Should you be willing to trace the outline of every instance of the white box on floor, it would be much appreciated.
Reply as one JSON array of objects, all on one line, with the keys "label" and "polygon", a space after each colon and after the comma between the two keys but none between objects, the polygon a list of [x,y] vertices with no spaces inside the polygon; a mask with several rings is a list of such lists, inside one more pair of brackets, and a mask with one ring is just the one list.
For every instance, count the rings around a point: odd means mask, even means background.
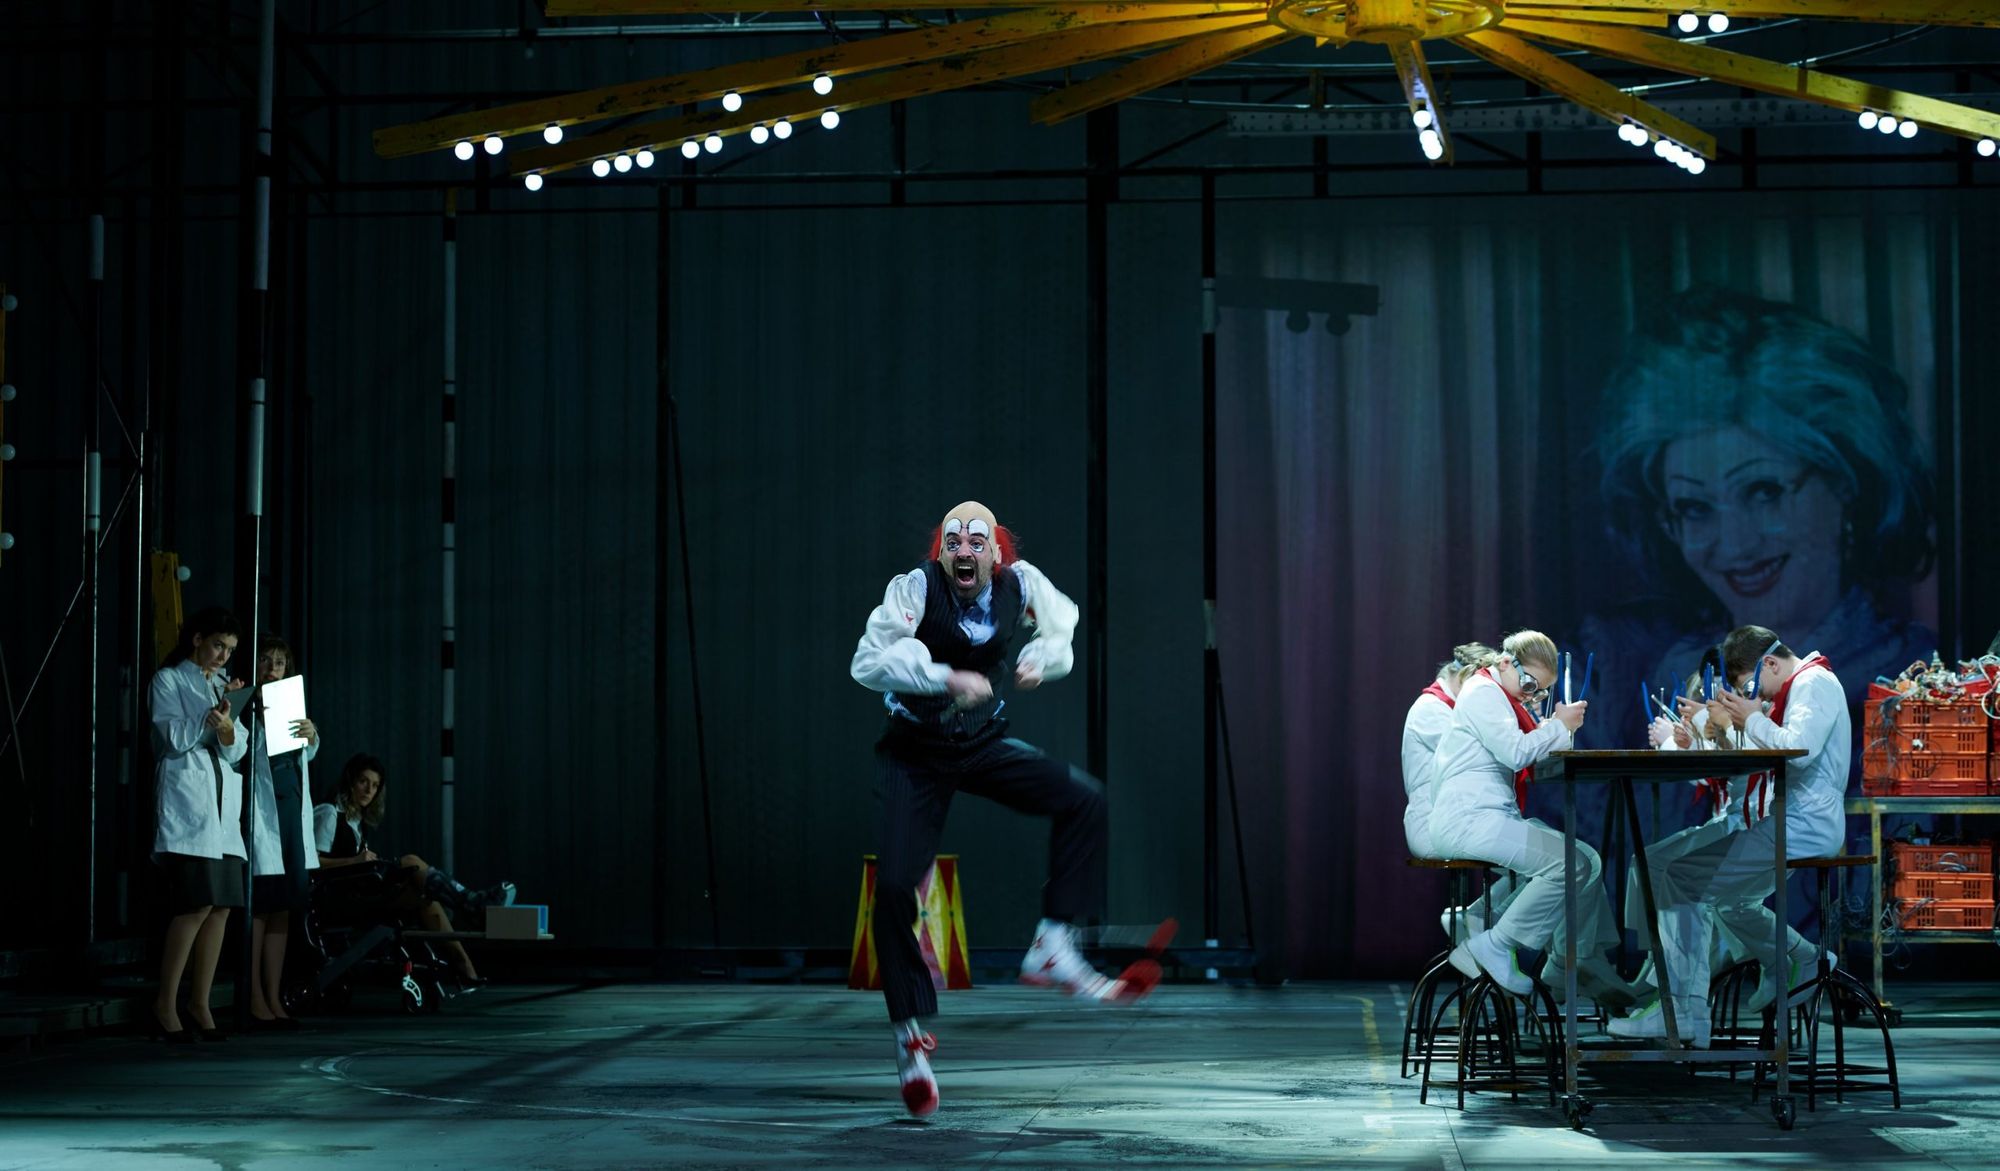
[{"label": "white box on floor", "polygon": [[507,907],[488,907],[485,912],[487,937],[495,939],[536,940],[547,934],[548,910],[547,905],[516,905]]}]

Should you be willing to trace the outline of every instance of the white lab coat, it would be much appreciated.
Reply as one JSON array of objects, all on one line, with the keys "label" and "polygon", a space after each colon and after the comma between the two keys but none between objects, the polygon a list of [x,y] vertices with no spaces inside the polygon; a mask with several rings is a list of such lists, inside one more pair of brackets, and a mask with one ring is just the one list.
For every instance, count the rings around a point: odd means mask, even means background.
[{"label": "white lab coat", "polygon": [[[285,872],[282,844],[270,758],[266,752],[266,729],[255,729],[257,749],[254,759],[254,842],[255,856],[252,860],[253,876],[280,876]],[[307,765],[317,754],[319,743],[316,739],[299,750],[298,766],[301,776],[300,826],[301,840],[305,844],[304,865],[307,870],[318,868],[317,852],[310,846],[316,836]],[[247,740],[252,731],[247,726],[239,729],[239,738]],[[253,761],[246,755],[246,764]]]},{"label": "white lab coat", "polygon": [[[875,691],[933,695],[946,693],[953,668],[933,661],[927,646],[916,635],[925,612],[927,581],[923,569],[896,576],[888,583],[883,602],[872,612],[851,661],[850,672],[855,681]],[[1022,588],[1024,611],[1034,614],[1034,635],[1016,654],[1016,665],[1038,668],[1045,683],[1065,677],[1073,667],[1072,639],[1078,620],[1078,607],[1058,591],[1038,569],[1026,561],[1014,561],[996,570],[1015,572]]]},{"label": "white lab coat", "polygon": [[1436,751],[1452,720],[1452,707],[1434,695],[1427,692],[1418,696],[1406,715],[1401,742],[1402,771],[1407,800],[1404,822],[1407,849],[1413,858],[1433,858],[1438,856],[1433,848],[1430,823],[1436,797],[1437,769]]},{"label": "white lab coat", "polygon": [[206,676],[191,660],[185,660],[155,673],[148,692],[156,773],[156,833],[153,848],[155,856],[169,853],[204,858],[246,857],[240,823],[243,794],[242,775],[232,766],[243,758],[247,747],[244,729],[237,728],[234,744],[222,745],[205,722],[225,681],[219,676]]}]

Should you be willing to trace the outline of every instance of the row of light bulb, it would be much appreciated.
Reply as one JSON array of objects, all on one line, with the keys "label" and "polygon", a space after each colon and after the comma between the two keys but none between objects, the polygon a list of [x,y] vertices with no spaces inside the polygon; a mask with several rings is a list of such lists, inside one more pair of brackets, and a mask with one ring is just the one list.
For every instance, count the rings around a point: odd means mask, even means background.
[{"label": "row of light bulb", "polygon": [[[1703,22],[1702,18],[1697,12],[1682,12],[1676,19],[1676,26],[1681,33],[1686,34],[1696,33]],[[1730,23],[1728,15],[1718,12],[1708,15],[1706,21],[1709,32],[1718,34],[1727,30]]]},{"label": "row of light bulb", "polygon": [[1442,158],[1444,150],[1441,134],[1437,128],[1435,115],[1427,105],[1420,105],[1412,111],[1412,123],[1417,127],[1420,146],[1426,158],[1434,162]]},{"label": "row of light bulb", "polygon": [[[591,171],[597,178],[605,178],[614,170],[621,174],[631,171],[635,166],[641,169],[649,168],[657,161],[654,153],[647,148],[631,154],[620,154],[609,159],[600,158],[592,162]],[[761,146],[773,138],[784,140],[792,136],[794,125],[789,119],[779,119],[768,125],[760,123],[752,126],[748,133],[753,144]],[[719,153],[726,142],[720,133],[712,132],[702,138],[687,138],[679,149],[685,159],[693,160],[705,151],[711,154]],[[819,122],[827,130],[836,129],[841,119],[837,110],[829,108],[820,115]],[[537,172],[524,176],[524,185],[530,191],[539,191],[544,185],[543,176]]]},{"label": "row of light bulb", "polygon": [[1630,121],[1620,123],[1617,133],[1621,140],[1631,145],[1643,147],[1651,142],[1655,155],[1671,162],[1694,175],[1702,174],[1707,168],[1707,160],[1698,153],[1670,139],[1663,137],[1655,138],[1640,124]]},{"label": "row of light bulb", "polygon": [[[815,76],[811,84],[814,92],[822,97],[830,94],[834,86],[831,74],[821,73]],[[735,113],[743,107],[744,100],[740,92],[731,90],[723,95],[721,103],[726,112]],[[550,123],[543,129],[542,136],[546,144],[555,145],[563,141],[564,131],[559,123]],[[460,161],[470,161],[477,151],[472,139],[458,141],[454,148],[454,154]],[[489,135],[479,141],[488,155],[499,155],[504,147],[503,139],[498,135]],[[829,129],[838,122],[838,115],[829,110],[822,118],[823,124],[828,117],[833,118],[833,123],[826,123]],[[779,138],[788,137],[789,129],[778,133]],[[617,168],[622,171],[629,170],[629,164]],[[540,184],[531,184],[529,189],[537,189]],[[684,150],[691,159],[695,155]],[[640,166],[651,166],[649,161]],[[710,147],[711,152],[720,148]],[[757,137],[759,144],[764,140]]]},{"label": "row of light bulb", "polygon": [[1919,127],[1913,120],[1900,119],[1888,114],[1879,114],[1875,111],[1864,109],[1859,115],[1858,120],[1859,126],[1865,130],[1873,129],[1885,135],[1898,134],[1904,138],[1913,138],[1918,132]]}]

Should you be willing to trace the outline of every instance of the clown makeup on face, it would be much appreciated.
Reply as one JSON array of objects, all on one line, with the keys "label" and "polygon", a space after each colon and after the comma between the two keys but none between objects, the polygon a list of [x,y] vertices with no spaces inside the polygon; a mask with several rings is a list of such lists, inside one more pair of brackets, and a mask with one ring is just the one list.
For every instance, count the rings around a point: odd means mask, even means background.
[{"label": "clown makeup on face", "polygon": [[1761,444],[1744,428],[1729,426],[1675,439],[1662,453],[1660,471],[1665,500],[1664,525],[1690,567],[1738,622],[1753,620],[1773,628],[1812,630],[1833,607],[1842,592],[1843,505],[1823,476],[1804,463]]},{"label": "clown makeup on face", "polygon": [[976,598],[991,581],[997,548],[990,524],[983,517],[964,520],[953,518],[945,522],[939,559],[956,593],[964,600]]}]

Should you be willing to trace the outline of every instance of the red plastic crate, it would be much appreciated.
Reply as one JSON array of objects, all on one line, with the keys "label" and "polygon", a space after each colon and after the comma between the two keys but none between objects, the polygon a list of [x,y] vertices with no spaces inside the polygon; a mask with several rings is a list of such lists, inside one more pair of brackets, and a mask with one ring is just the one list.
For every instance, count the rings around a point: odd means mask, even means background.
[{"label": "red plastic crate", "polygon": [[1910,733],[1922,729],[1954,727],[1979,728],[1990,723],[1976,698],[1948,704],[1903,700],[1885,708],[1884,700],[1870,699],[1864,703],[1864,728],[1871,738],[1882,734],[1890,726]]},{"label": "red plastic crate", "polygon": [[1995,905],[1990,901],[1980,902],[1898,902],[1896,912],[1899,928],[1908,931],[1990,931],[1993,927]]},{"label": "red plastic crate", "polygon": [[1864,776],[1862,792],[1865,796],[1893,798],[1900,797],[1943,797],[1964,798],[1985,797],[1993,794],[1991,781],[1979,780],[1901,779],[1882,777],[1871,778]]},{"label": "red plastic crate", "polygon": [[1888,843],[1890,866],[1896,873],[1904,874],[1923,872],[1992,874],[1994,870],[1994,848],[1991,841],[1965,844],[1924,845],[1902,842]]},{"label": "red plastic crate", "polygon": [[1891,894],[1899,901],[1994,902],[1994,876],[1990,873],[1964,873],[1956,874],[1915,872],[1895,875]]},{"label": "red plastic crate", "polygon": [[[1954,782],[1949,788],[1938,792],[1954,794],[1985,794],[1991,778],[1990,756],[1986,753],[1894,752],[1872,743],[1863,752],[1863,781],[1917,782],[1921,783]],[[1968,788],[1959,782],[1976,782],[1978,787]],[[1866,792],[1878,791],[1864,788]]]}]

